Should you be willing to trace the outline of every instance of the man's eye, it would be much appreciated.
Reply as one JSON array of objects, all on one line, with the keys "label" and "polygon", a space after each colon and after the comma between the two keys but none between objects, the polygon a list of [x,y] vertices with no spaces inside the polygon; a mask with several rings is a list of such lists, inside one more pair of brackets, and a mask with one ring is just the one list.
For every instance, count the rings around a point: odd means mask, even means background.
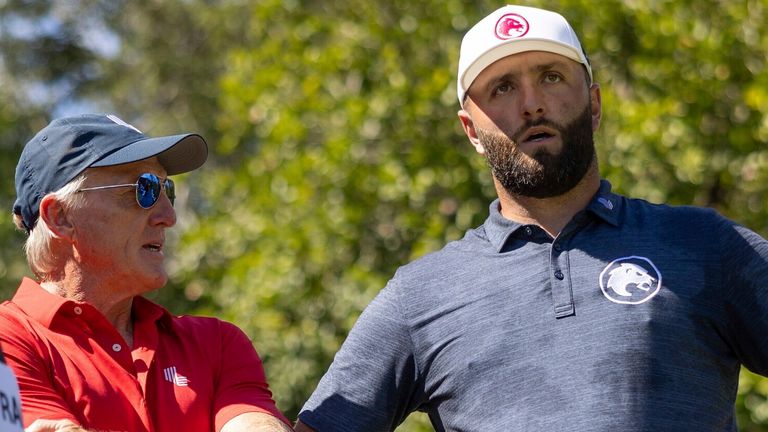
[{"label": "man's eye", "polygon": [[508,84],[502,84],[498,86],[497,86],[494,92],[495,95],[499,95],[507,93],[511,90],[511,86]]},{"label": "man's eye", "polygon": [[547,74],[545,77],[545,81],[549,83],[556,83],[560,81],[562,79],[561,78],[558,74],[550,73],[552,74]]}]

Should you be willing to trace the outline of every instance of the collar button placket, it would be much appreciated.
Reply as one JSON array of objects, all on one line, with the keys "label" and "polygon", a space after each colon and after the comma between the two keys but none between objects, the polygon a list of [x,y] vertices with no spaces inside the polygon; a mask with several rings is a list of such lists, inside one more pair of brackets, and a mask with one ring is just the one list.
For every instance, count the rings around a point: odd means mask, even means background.
[{"label": "collar button placket", "polygon": [[553,242],[550,251],[551,282],[553,305],[556,318],[564,318],[575,314],[575,308],[571,283],[569,259],[566,245],[568,233],[562,232]]}]

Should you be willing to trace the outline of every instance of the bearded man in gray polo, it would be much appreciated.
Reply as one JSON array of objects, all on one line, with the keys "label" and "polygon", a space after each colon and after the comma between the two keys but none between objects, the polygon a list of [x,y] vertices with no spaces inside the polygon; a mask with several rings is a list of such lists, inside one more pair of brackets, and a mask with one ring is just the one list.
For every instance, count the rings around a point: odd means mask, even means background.
[{"label": "bearded man in gray polo", "polygon": [[413,410],[425,411],[437,431],[737,431],[734,409],[740,366],[768,376],[768,242],[753,232],[726,219],[709,209],[656,205],[612,193],[610,184],[600,178],[592,135],[601,122],[601,88],[593,81],[591,66],[571,25],[559,14],[529,7],[505,6],[483,19],[465,34],[461,47],[457,88],[461,109],[457,116],[476,151],[487,159],[498,195],[483,225],[467,232],[464,238],[399,269],[387,286],[365,310],[299,416],[296,431],[393,431]]}]

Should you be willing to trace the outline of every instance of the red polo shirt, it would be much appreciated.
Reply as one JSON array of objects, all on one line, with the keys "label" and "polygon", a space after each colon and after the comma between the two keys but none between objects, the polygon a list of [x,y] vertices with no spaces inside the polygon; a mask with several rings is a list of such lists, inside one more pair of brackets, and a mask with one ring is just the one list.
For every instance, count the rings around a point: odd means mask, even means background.
[{"label": "red polo shirt", "polygon": [[213,318],[184,316],[174,317],[161,307],[141,297],[133,300],[134,344],[131,348],[101,313],[87,303],[71,301],[45,291],[35,282],[25,277],[12,300],[0,304],[0,341],[8,364],[15,372],[19,384],[25,427],[37,419],[68,419],[89,429],[103,431],[147,431],[162,432],[219,430],[230,419],[242,413],[256,411],[270,414],[290,425],[272,400],[261,361],[247,336],[235,325]]}]

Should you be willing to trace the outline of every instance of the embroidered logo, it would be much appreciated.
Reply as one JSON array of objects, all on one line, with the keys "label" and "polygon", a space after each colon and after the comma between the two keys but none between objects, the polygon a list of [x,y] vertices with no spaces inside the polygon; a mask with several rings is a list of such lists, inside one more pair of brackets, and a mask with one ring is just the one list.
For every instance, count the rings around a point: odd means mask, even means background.
[{"label": "embroidered logo", "polygon": [[641,304],[653,298],[660,290],[662,279],[661,274],[654,264],[647,258],[638,256],[630,256],[617,259],[610,263],[600,274],[600,287],[606,298],[613,302],[621,304]]},{"label": "embroidered logo", "polygon": [[527,33],[529,29],[529,24],[525,18],[515,13],[510,13],[502,16],[497,22],[495,28],[495,33],[498,38],[504,40],[521,37]]},{"label": "embroidered logo", "polygon": [[177,386],[183,387],[188,386],[189,382],[188,378],[182,375],[178,374],[175,366],[173,366],[163,369],[165,380],[175,384]]},{"label": "embroidered logo", "polygon": [[599,197],[601,198],[598,198],[598,202],[600,202],[605,208],[609,210],[613,210],[614,206],[614,204],[609,200],[603,197]]}]

